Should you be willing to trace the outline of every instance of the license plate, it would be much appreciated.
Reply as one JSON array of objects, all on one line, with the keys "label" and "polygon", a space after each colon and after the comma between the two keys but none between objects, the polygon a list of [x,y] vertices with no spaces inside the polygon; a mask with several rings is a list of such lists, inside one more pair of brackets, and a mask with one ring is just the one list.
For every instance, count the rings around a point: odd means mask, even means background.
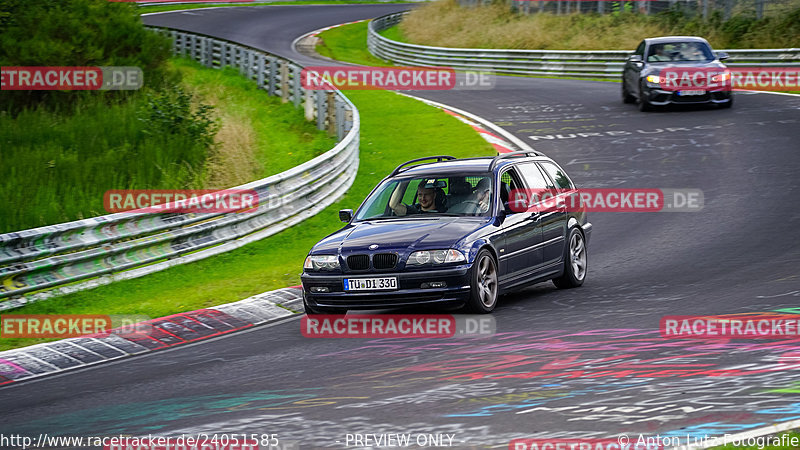
[{"label": "license plate", "polygon": [[688,90],[686,91],[679,91],[678,94],[680,96],[686,96],[703,95],[707,92],[703,90]]},{"label": "license plate", "polygon": [[397,289],[397,277],[383,277],[381,278],[356,278],[344,279],[344,291],[361,291],[384,290],[393,290]]}]

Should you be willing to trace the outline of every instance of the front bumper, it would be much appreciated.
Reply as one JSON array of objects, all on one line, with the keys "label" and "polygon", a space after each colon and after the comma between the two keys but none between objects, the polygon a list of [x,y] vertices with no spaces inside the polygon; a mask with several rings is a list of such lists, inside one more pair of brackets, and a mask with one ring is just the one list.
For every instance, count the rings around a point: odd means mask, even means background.
[{"label": "front bumper", "polygon": [[[310,306],[327,307],[336,307],[346,309],[375,309],[379,308],[437,304],[462,304],[468,300],[470,293],[471,265],[460,265],[449,268],[409,272],[384,272],[333,274],[303,272],[301,280],[306,301]],[[398,277],[398,289],[386,291],[352,292],[344,291],[344,278],[372,278],[374,277]],[[421,283],[440,281],[447,283],[445,288],[422,288]],[[311,292],[311,287],[326,287],[331,291],[326,293]]]},{"label": "front bumper", "polygon": [[702,95],[693,95],[685,96],[681,95],[676,91],[657,89],[659,88],[647,88],[642,90],[645,98],[651,105],[658,106],[665,106],[671,104],[722,104],[731,101],[732,93],[730,90],[711,90],[707,91]]}]

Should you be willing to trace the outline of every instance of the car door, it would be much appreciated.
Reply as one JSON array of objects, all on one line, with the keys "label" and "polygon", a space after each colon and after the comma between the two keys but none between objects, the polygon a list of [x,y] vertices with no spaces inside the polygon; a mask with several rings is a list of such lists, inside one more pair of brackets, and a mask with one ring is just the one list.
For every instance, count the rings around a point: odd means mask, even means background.
[{"label": "car door", "polygon": [[574,190],[574,186],[569,178],[566,174],[557,164],[547,161],[542,161],[538,163],[547,178],[548,185],[557,193],[558,203],[558,211],[549,218],[550,224],[544,223],[543,238],[544,243],[543,254],[544,265],[551,264],[562,261],[564,253],[565,240],[568,235],[568,222],[569,216],[565,200],[566,192]]},{"label": "car door", "polygon": [[538,195],[540,201],[533,203],[533,210],[537,211],[539,215],[537,221],[542,233],[540,266],[545,266],[562,261],[566,231],[566,206],[563,200],[558,194],[556,186],[549,176],[544,173],[538,162],[520,163],[519,169],[526,185],[531,192],[549,193],[547,196]]},{"label": "car door", "polygon": [[[542,260],[542,251],[541,247],[542,231],[539,221],[539,214],[527,210],[527,199],[523,198],[526,186],[522,183],[520,175],[515,168],[511,167],[500,173],[499,180],[501,204],[499,208],[504,208],[505,214],[501,228],[505,244],[499,251],[499,259],[501,272],[500,283],[509,286],[525,280],[526,276],[534,272],[536,267],[540,265]],[[519,201],[516,206],[511,203]]]},{"label": "car door", "polygon": [[[627,86],[629,92],[635,94],[638,98],[639,94],[639,76],[645,65],[644,63],[645,59],[646,42],[642,41],[637,47],[633,54],[627,60],[624,68],[623,81]],[[630,58],[634,56],[639,56],[639,61],[633,60]]]}]

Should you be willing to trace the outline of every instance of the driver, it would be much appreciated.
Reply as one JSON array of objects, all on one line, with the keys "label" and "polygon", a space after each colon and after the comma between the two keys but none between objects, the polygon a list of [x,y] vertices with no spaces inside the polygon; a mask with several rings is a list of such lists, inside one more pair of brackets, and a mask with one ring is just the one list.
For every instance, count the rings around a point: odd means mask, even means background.
[{"label": "driver", "polygon": [[489,210],[491,197],[491,183],[490,178],[482,178],[478,183],[476,187],[474,192],[475,200],[478,204],[480,208],[480,213],[485,213]]},{"label": "driver", "polygon": [[666,54],[665,50],[663,45],[659,45],[654,47],[654,52],[651,52],[651,56],[647,59],[652,62],[657,62],[670,61],[671,57]]},{"label": "driver", "polygon": [[389,201],[389,207],[399,216],[429,212],[440,212],[436,204],[437,190],[433,184],[429,183],[426,184],[422,182],[417,186],[417,199],[418,205],[406,205],[401,202],[402,196],[408,183],[406,182],[399,184],[393,193]]}]

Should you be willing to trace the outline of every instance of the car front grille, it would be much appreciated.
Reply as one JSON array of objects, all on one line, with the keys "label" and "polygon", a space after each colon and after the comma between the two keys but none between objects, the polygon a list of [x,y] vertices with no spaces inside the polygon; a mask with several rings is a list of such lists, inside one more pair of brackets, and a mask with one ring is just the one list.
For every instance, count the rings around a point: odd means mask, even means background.
[{"label": "car front grille", "polygon": [[380,253],[373,256],[373,265],[375,269],[390,269],[394,268],[397,262],[398,258],[397,254],[389,253]]},{"label": "car front grille", "polygon": [[347,263],[348,267],[352,270],[365,270],[369,268],[369,255],[352,255],[347,257]]}]

